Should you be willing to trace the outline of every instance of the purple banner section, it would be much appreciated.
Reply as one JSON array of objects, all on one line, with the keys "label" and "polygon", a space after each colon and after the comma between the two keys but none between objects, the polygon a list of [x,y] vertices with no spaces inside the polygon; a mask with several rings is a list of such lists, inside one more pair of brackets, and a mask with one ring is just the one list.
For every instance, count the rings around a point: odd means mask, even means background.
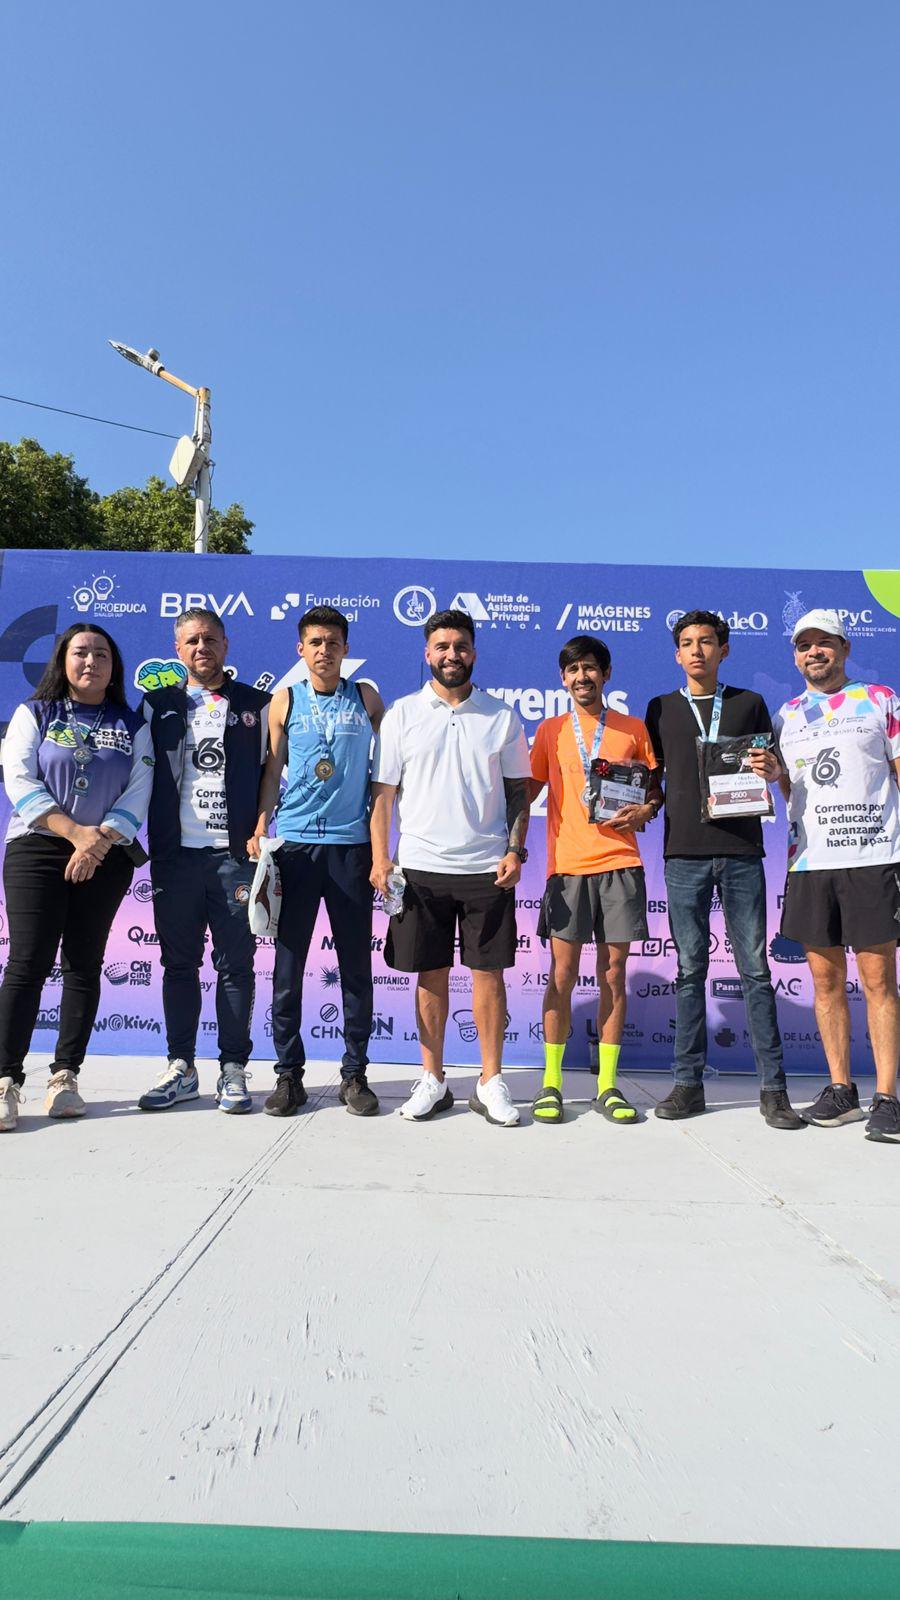
[{"label": "purple banner section", "polygon": [[[17,704],[33,691],[56,634],[78,619],[102,622],[122,648],[135,705],[143,688],[178,680],[181,669],[172,647],[173,618],[187,605],[207,605],[222,617],[229,639],[229,663],[245,681],[273,688],[296,677],[296,620],[310,604],[333,603],[350,617],[350,673],[374,682],[387,703],[424,682],[422,626],[435,609],[460,604],[477,623],[476,683],[516,707],[531,743],[540,720],[568,708],[556,663],[560,646],[576,632],[600,636],[612,651],[611,706],[642,717],[649,698],[680,685],[670,630],[681,613],[698,606],[720,612],[731,624],[731,649],[724,680],[762,693],[771,710],[800,690],[788,635],[795,620],[814,605],[838,608],[853,642],[852,671],[863,680],[893,683],[899,678],[900,574],[611,566],[303,558],[6,552],[0,558],[0,734]],[[92,1049],[108,1053],[164,1054],[159,957],[147,869],[137,874],[115,923],[107,951],[102,999]],[[632,949],[623,1065],[633,1069],[670,1067],[674,1034],[674,952],[669,935],[659,821],[640,839],[648,883],[650,938]],[[544,801],[535,806],[529,840],[531,854],[517,893],[519,946],[516,965],[508,974],[507,1062],[525,1064],[542,1061],[541,1006],[550,958],[535,929],[545,876]],[[785,857],[784,809],[779,796],[777,819],[765,828],[770,952],[788,1069],[810,1072],[824,1069],[803,952],[778,934]],[[720,909],[713,907],[709,967],[710,1064],[721,1070],[753,1070],[740,987]],[[376,1012],[371,1058],[413,1066],[419,1060],[411,978],[388,969],[382,955],[387,921],[377,905],[372,933]],[[304,995],[304,1031],[309,1055],[329,1059],[341,1054],[341,1012],[337,962],[324,912],[311,945]],[[464,1065],[478,1059],[469,974],[459,967],[452,974],[447,1059]],[[584,949],[567,1063],[586,1066],[596,1031],[597,992],[592,949]],[[254,1037],[256,1055],[270,1057],[272,947],[260,941]],[[857,1069],[871,1066],[860,987],[851,955],[848,980]],[[34,1048],[53,1046],[61,976],[55,968],[46,987]],[[215,1055],[214,973],[208,960],[202,972],[204,1000],[200,1054]],[[9,952],[5,907],[0,899],[0,966]],[[9,804],[0,793],[0,827],[5,833]]]}]

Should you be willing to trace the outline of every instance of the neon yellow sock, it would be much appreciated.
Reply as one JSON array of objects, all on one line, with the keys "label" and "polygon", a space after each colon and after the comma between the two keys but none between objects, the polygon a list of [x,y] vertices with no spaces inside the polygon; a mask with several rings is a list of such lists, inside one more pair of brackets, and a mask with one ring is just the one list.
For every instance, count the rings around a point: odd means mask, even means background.
[{"label": "neon yellow sock", "polygon": [[552,1088],[562,1091],[562,1065],[565,1049],[565,1044],[553,1044],[544,1042],[545,1065],[543,1083],[543,1088]]},{"label": "neon yellow sock", "polygon": [[605,1091],[616,1088],[617,1067],[620,1051],[620,1045],[606,1044],[601,1042],[598,1046],[598,1097]]}]

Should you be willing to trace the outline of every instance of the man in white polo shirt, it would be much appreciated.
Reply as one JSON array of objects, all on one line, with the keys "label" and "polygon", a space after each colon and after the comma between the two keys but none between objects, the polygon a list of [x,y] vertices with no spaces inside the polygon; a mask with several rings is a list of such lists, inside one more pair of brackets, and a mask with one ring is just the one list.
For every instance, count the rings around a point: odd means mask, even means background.
[{"label": "man in white polo shirt", "polygon": [[426,656],[432,679],[419,692],[398,699],[384,716],[374,756],[372,817],[373,885],[384,894],[391,869],[390,834],[394,800],[398,800],[398,862],[406,879],[403,910],[391,919],[384,958],[392,968],[417,973],[416,1006],[424,1073],[400,1113],[409,1120],[426,1120],[454,1104],[444,1079],[443,1046],[449,1006],[449,976],[458,929],[461,962],[472,970],[472,1007],[480,1043],[482,1072],[468,1105],[494,1125],[511,1126],[520,1119],[500,1072],[506,1014],[505,968],[514,965],[516,942],[514,889],[520,875],[528,819],[527,784],[531,768],[523,727],[510,707],[470,684],[476,656],[472,619],[462,610],[436,612],[425,626]]}]

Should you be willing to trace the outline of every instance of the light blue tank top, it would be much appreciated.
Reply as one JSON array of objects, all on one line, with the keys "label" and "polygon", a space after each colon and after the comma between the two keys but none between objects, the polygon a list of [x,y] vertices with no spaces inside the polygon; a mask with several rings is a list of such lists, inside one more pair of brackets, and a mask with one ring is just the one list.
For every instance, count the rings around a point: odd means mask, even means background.
[{"label": "light blue tank top", "polygon": [[[368,843],[372,727],[357,684],[342,679],[333,696],[317,696],[322,732],[313,714],[310,698],[315,693],[306,681],[291,688],[287,722],[288,748],[288,783],[279,807],[276,826],[278,836],[292,842],[343,844]],[[315,775],[316,764],[327,758],[334,763],[334,775],[323,780]]]}]

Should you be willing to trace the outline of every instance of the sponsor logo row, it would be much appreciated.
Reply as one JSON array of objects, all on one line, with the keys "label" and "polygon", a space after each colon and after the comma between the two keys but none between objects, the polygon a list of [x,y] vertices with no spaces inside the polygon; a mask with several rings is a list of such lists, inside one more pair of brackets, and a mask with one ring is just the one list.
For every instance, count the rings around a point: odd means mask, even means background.
[{"label": "sponsor logo row", "polygon": [[[235,616],[268,616],[270,621],[283,621],[317,605],[333,605],[355,623],[366,613],[378,611],[389,602],[372,593],[289,591],[272,601],[252,600],[244,590],[216,593],[212,591],[163,591],[160,596],[158,616],[170,619],[195,606],[210,610],[223,619]],[[540,630],[543,606],[526,592],[511,589],[503,591],[459,590],[446,607],[466,611],[478,628]],[[653,620],[651,606],[611,601],[564,601],[552,625],[555,632],[588,633],[637,633]],[[71,602],[76,614],[111,619],[150,612],[146,601],[121,596],[113,573],[99,572],[72,589]],[[421,628],[440,607],[434,588],[416,582],[398,590],[389,606],[395,619],[404,626]],[[767,636],[773,627],[766,610],[712,606],[736,635]],[[871,606],[837,609],[851,638],[896,631],[895,625],[878,620]],[[799,618],[822,598],[786,590],[780,619],[783,636],[788,637]],[[665,627],[670,632],[686,612],[676,607],[665,613]]]}]

